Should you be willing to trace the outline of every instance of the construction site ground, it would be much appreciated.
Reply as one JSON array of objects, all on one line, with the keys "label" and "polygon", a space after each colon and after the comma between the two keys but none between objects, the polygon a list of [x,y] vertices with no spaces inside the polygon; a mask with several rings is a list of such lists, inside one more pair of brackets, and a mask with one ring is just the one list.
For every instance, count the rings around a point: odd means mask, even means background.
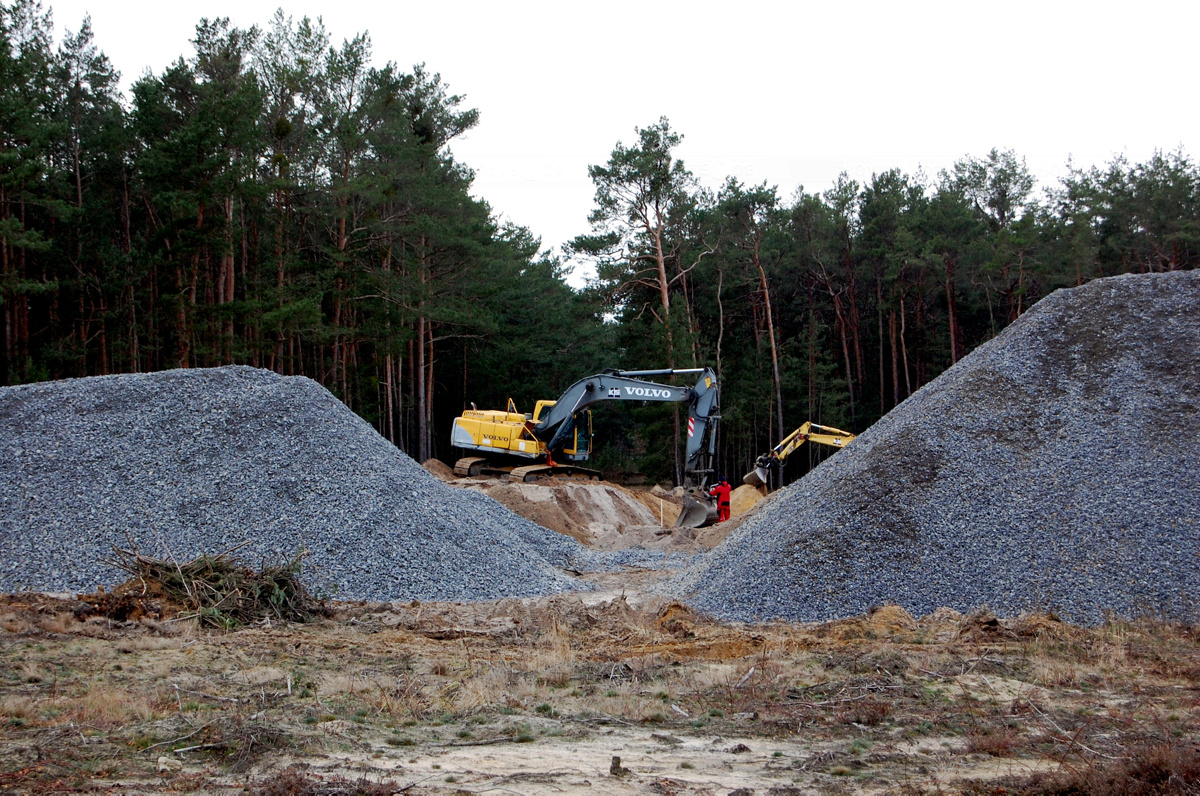
[{"label": "construction site ground", "polygon": [[1200,645],[1192,628],[1149,621],[1080,629],[1043,615],[999,620],[984,611],[963,617],[947,609],[917,620],[892,605],[858,617],[818,625],[717,623],[646,591],[661,572],[632,571],[601,576],[595,592],[470,604],[336,604],[326,618],[303,624],[265,624],[228,631],[199,628],[179,606],[133,582],[119,594],[10,596],[0,599],[0,792],[343,794],[358,793],[462,794],[467,793],[582,794],[1120,793],[1124,776],[1159,776],[1165,792],[1200,775]]},{"label": "construction site ground", "polygon": [[682,490],[669,490],[656,486],[627,486],[611,482],[568,477],[544,477],[533,483],[512,482],[505,476],[458,477],[449,466],[433,458],[422,465],[426,470],[452,486],[482,492],[527,519],[601,550],[618,550],[634,547],[669,552],[698,553],[716,546],[765,498],[765,490],[740,484],[731,496],[731,521],[700,528],[676,528],[675,524],[684,502]]}]

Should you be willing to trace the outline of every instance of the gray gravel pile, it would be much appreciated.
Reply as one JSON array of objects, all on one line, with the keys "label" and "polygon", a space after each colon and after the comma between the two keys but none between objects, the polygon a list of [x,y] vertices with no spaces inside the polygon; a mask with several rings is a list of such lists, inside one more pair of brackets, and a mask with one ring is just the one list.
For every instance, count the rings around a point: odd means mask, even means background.
[{"label": "gray gravel pile", "polygon": [[1200,589],[1200,271],[1109,278],[1052,294],[997,336],[897,407],[845,449],[786,490],[712,552],[672,581],[666,588],[715,616],[737,619],[823,620],[862,613],[875,604],[895,602],[917,616],[946,605],[962,611],[985,605],[1002,614],[1049,608],[1074,621],[1099,621],[1109,610],[1125,617],[1148,612],[1195,620]]},{"label": "gray gravel pile", "polygon": [[559,568],[592,562],[573,540],[522,519],[488,497],[442,484],[313,381],[243,366],[68,380],[0,389],[0,590],[78,591],[121,582],[122,573],[98,563],[130,535],[145,553],[185,560],[204,552],[217,553],[249,540],[236,554],[252,563],[288,556],[303,545],[310,550],[308,582],[343,599],[467,600],[550,593],[581,588]]}]

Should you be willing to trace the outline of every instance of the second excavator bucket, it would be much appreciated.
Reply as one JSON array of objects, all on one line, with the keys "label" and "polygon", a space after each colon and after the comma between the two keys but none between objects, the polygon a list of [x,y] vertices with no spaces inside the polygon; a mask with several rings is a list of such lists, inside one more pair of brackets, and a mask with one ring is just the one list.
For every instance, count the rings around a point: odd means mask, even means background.
[{"label": "second excavator bucket", "polygon": [[756,467],[744,475],[742,480],[744,484],[756,487],[764,485],[768,482],[769,472],[766,467]]},{"label": "second excavator bucket", "polygon": [[689,493],[684,496],[684,503],[675,525],[677,527],[697,528],[716,520],[716,507],[712,502]]}]

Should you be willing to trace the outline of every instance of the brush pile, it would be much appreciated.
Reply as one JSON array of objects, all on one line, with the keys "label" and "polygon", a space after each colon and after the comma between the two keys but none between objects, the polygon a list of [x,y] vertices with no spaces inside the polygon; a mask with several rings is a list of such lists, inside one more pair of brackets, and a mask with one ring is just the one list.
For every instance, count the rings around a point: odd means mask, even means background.
[{"label": "brush pile", "polygon": [[267,619],[272,620],[304,622],[324,612],[324,603],[311,595],[300,579],[303,551],[281,564],[265,564],[257,572],[228,553],[212,556],[204,555],[185,563],[145,556],[136,550],[114,548],[114,557],[106,562],[148,586],[159,586],[166,597],[191,608],[201,624],[226,629]]}]

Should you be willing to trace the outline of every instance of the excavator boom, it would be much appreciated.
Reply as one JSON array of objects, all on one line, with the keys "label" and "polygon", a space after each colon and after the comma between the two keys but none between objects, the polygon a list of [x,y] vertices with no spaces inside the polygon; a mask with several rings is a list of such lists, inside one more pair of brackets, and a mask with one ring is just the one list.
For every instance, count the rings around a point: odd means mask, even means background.
[{"label": "excavator boom", "polygon": [[[531,430],[532,435],[544,441],[547,449],[553,454],[570,433],[572,419],[595,403],[605,401],[689,402],[689,431],[685,472],[706,471],[715,447],[715,435],[707,432],[717,422],[718,393],[715,372],[706,368],[631,371],[610,370],[581,380],[567,388],[549,411],[545,413]],[[700,379],[694,387],[667,385],[647,381],[640,377],[700,374]]]},{"label": "excavator boom", "polygon": [[788,435],[770,451],[758,457],[752,470],[744,475],[743,483],[753,486],[759,486],[767,483],[769,476],[769,468],[774,464],[782,465],[790,454],[806,442],[813,442],[837,448],[843,447],[856,438],[854,434],[832,427],[816,424],[807,421]]},{"label": "excavator boom", "polygon": [[[689,408],[686,445],[685,486],[697,494],[703,494],[711,474],[719,419],[719,392],[715,372],[708,368],[625,371],[609,369],[571,384],[556,401],[539,401],[532,415],[517,414],[511,400],[507,412],[468,410],[455,420],[451,444],[464,450],[485,454],[460,460],[455,469],[469,475],[497,468],[488,464],[495,457],[524,459],[532,463],[509,470],[509,477],[534,480],[540,475],[555,474],[569,470],[598,477],[599,472],[561,464],[557,461],[580,462],[589,458],[591,445],[590,406],[601,401],[686,402]],[[707,504],[687,499],[678,525],[698,526],[708,518]],[[644,376],[699,375],[693,387],[659,384],[647,380]],[[544,458],[546,464],[532,464]]]}]

